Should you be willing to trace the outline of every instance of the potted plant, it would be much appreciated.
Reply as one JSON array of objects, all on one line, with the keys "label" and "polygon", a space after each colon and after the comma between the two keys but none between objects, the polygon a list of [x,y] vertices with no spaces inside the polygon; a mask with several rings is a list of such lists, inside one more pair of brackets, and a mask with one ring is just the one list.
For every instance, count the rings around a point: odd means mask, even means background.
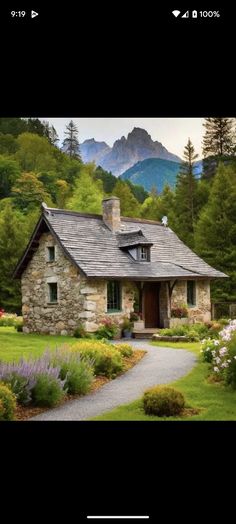
[{"label": "potted plant", "polygon": [[172,308],[171,311],[170,328],[180,325],[189,323],[188,314],[188,310],[186,306],[184,305],[180,305],[182,306],[177,306]]},{"label": "potted plant", "polygon": [[126,338],[132,338],[132,329],[133,325],[129,318],[125,317],[123,320],[122,327],[123,336]]},{"label": "potted plant", "polygon": [[134,312],[130,314],[130,319],[133,323],[133,328],[135,331],[139,331],[144,329],[144,322],[142,319],[142,313],[140,312]]}]

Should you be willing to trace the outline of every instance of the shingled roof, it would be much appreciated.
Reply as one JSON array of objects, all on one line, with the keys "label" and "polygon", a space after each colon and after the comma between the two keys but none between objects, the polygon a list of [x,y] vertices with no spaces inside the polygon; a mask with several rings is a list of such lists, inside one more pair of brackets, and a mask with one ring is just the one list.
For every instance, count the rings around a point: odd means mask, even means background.
[{"label": "shingled roof", "polygon": [[[70,260],[88,277],[145,280],[220,278],[227,277],[224,273],[216,270],[203,261],[180,240],[171,229],[157,222],[145,220],[121,217],[121,227],[119,232],[115,233],[110,231],[104,223],[101,215],[86,214],[54,209],[44,208],[40,219],[36,227],[29,244],[22,258],[17,265],[14,276],[18,278],[22,274],[38,245],[39,239],[43,231],[50,231],[56,239]],[[138,235],[151,245],[151,261],[135,261],[121,246],[121,240],[126,235],[137,240]],[[137,228],[142,231],[137,233]]]},{"label": "shingled roof", "polygon": [[118,244],[119,247],[122,248],[132,247],[140,245],[145,246],[153,246],[152,242],[145,237],[141,229],[139,229],[139,230],[131,232],[125,232],[119,233],[117,234]]}]

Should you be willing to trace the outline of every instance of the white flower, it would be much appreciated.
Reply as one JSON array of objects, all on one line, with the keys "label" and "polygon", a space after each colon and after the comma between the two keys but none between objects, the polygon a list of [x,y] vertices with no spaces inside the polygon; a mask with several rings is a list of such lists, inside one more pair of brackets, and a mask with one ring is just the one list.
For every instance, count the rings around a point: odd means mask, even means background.
[{"label": "white flower", "polygon": [[214,340],[214,345],[217,346],[221,343],[217,340]]},{"label": "white flower", "polygon": [[213,349],[212,354],[215,358],[216,353],[215,349],[214,351]]},{"label": "white flower", "polygon": [[222,360],[218,357],[217,356],[215,360],[216,364],[219,364],[221,361]]},{"label": "white flower", "polygon": [[227,349],[226,347],[222,347],[219,351],[219,353],[221,356],[226,354],[228,350]]},{"label": "white flower", "polygon": [[219,368],[216,366],[213,368],[215,372],[219,372]]},{"label": "white flower", "polygon": [[228,359],[227,362],[230,363],[231,363],[231,359]]},{"label": "white flower", "polygon": [[236,359],[236,355],[235,354],[234,359]]}]

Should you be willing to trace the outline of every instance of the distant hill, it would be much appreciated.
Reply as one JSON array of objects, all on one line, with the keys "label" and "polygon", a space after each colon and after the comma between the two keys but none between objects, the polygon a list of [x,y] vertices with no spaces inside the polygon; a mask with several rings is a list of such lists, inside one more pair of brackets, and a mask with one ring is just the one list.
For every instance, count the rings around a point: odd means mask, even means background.
[{"label": "distant hill", "polygon": [[111,171],[113,175],[118,176],[138,162],[146,159],[157,158],[176,162],[180,161],[180,158],[170,152],[163,146],[161,142],[153,141],[151,137],[146,130],[139,128],[135,128],[128,134],[127,139],[123,136],[115,142],[111,149],[105,142],[97,142],[93,139],[87,140],[81,144],[80,148],[83,161],[86,162],[95,161],[96,165],[101,165],[106,171]]},{"label": "distant hill", "polygon": [[[146,191],[150,191],[154,187],[157,189],[158,193],[162,191],[165,184],[169,184],[171,188],[174,187],[176,183],[176,176],[179,171],[180,167],[180,162],[175,162],[158,158],[149,158],[142,161],[138,162],[133,166],[124,172],[120,177],[121,179],[128,180],[134,184],[138,184],[143,186]],[[198,161],[196,164],[196,169],[195,173],[197,178],[199,178],[201,172],[201,168],[202,162]]]}]

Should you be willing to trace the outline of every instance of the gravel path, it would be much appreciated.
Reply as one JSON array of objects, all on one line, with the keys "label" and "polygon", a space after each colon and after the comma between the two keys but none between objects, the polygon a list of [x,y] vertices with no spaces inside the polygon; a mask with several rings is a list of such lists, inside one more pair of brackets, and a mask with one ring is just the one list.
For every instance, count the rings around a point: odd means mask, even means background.
[{"label": "gravel path", "polygon": [[193,367],[196,359],[194,355],[186,350],[152,346],[145,340],[133,340],[129,341],[135,349],[144,349],[148,352],[137,365],[123,375],[113,380],[94,393],[87,395],[76,400],[70,401],[59,407],[45,412],[30,419],[30,420],[53,421],[78,421],[90,419],[123,404],[131,402],[140,397],[146,388],[159,384],[165,384],[173,381],[187,374]]}]

